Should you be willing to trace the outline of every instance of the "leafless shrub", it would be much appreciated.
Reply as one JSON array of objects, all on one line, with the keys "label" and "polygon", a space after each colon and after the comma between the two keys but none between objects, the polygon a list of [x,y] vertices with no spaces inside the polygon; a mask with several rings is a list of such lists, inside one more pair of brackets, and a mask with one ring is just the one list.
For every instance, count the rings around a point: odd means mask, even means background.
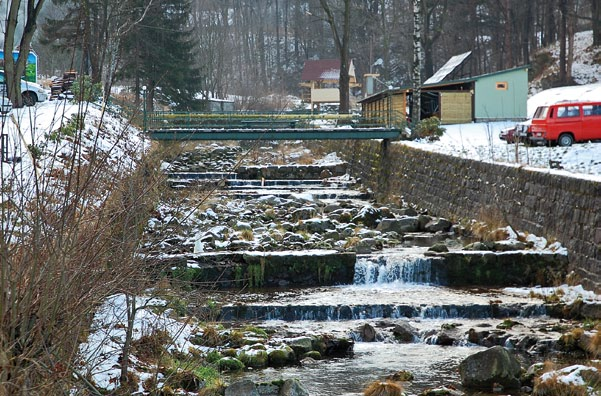
[{"label": "leafless shrub", "polygon": [[[80,122],[72,138],[63,142],[63,149],[39,148],[39,156],[29,154],[35,172],[20,171],[2,179],[3,203],[1,210],[2,228],[0,232],[0,341],[0,394],[13,395],[21,394],[34,395],[62,394],[74,385],[73,364],[76,360],[81,335],[86,333],[92,311],[105,297],[118,291],[135,291],[147,285],[140,269],[140,260],[135,254],[147,215],[157,196],[159,178],[153,158],[145,157],[137,163],[113,156],[118,151],[128,154],[120,145],[129,131],[124,129],[110,148],[101,148],[98,143],[107,132],[100,117],[97,130],[86,129]],[[85,109],[81,108],[78,117],[86,117]],[[84,146],[83,141],[91,142],[91,146]]]}]

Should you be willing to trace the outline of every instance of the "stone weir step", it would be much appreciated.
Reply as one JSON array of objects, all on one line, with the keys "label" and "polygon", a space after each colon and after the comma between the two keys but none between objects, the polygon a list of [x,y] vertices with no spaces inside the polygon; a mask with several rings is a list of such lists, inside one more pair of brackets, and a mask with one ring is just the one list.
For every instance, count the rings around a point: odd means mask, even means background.
[{"label": "stone weir step", "polygon": [[[560,279],[564,279],[567,272],[567,255],[545,252],[514,251],[510,252],[458,251],[424,256],[400,263],[388,255],[361,255],[359,261],[355,252],[339,252],[335,250],[299,250],[264,252],[254,251],[191,253],[158,258],[148,257],[148,262],[157,266],[174,278],[180,277],[205,287],[216,288],[297,287],[348,285],[355,283],[370,283],[369,279],[386,279],[390,282],[421,282],[425,279],[429,283],[443,286],[466,287],[553,286]],[[417,274],[419,277],[407,278],[404,274]],[[366,276],[366,264],[369,268],[370,276]],[[415,265],[415,270],[406,267]]]},{"label": "stone weir step", "polygon": [[344,190],[328,189],[328,188],[308,190],[304,189],[293,189],[295,188],[285,189],[278,188],[258,189],[236,189],[226,190],[221,193],[230,197],[240,199],[253,198],[266,195],[289,199],[294,195],[303,194],[311,195],[312,199],[325,200],[350,200],[369,200],[374,196],[370,193],[353,190]]},{"label": "stone weir step", "polygon": [[291,286],[311,286],[345,284],[352,284],[356,259],[356,254],[352,252],[340,252],[333,250],[305,250],[301,251],[265,252],[233,252],[174,255],[166,259],[149,259],[153,262],[158,262],[161,268],[175,278],[181,277],[196,284],[216,288],[278,287]]},{"label": "stone weir step", "polygon": [[[423,305],[401,304],[365,304],[349,305],[345,304],[333,305],[264,305],[239,303],[221,306],[219,321],[260,321],[269,320],[300,321],[304,320],[319,321],[361,320],[370,319],[388,318],[455,319],[486,319],[525,318],[546,316],[548,312],[546,305],[541,303],[500,303]],[[201,309],[197,314],[209,314]],[[369,299],[369,293],[366,293],[365,299]]]}]

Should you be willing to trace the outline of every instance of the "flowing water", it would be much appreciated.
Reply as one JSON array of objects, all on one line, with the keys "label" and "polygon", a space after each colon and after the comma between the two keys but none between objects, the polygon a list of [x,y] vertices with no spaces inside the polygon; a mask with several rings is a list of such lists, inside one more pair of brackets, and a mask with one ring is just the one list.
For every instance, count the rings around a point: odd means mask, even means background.
[{"label": "flowing water", "polygon": [[[459,363],[468,356],[485,348],[467,342],[463,335],[451,346],[435,345],[437,334],[443,326],[457,327],[457,334],[464,335],[470,329],[492,329],[504,319],[512,317],[523,324],[514,333],[528,333],[550,321],[545,315],[545,308],[540,300],[511,295],[501,290],[473,288],[458,289],[439,286],[436,278],[432,279],[429,259],[423,255],[424,248],[406,247],[372,255],[358,256],[353,284],[344,286],[248,291],[230,294],[219,293],[212,297],[223,303],[222,319],[233,321],[243,320],[256,322],[263,326],[287,330],[293,334],[331,334],[352,337],[356,340],[352,357],[317,361],[310,365],[245,372],[241,375],[259,381],[268,381],[285,378],[298,378],[313,396],[363,395],[362,390],[370,383],[402,370],[410,371],[416,378],[404,384],[407,395],[416,395],[425,389],[444,385],[461,388],[458,370]],[[292,181],[245,182],[230,179],[230,189],[225,193],[233,197],[265,194],[286,196],[299,191],[307,192],[319,199],[366,199],[362,193],[348,189],[348,185],[326,186],[313,182],[304,183]],[[354,330],[368,322],[376,327],[382,321],[406,321],[419,331],[420,339],[408,344],[400,344],[386,338],[378,342],[362,342]],[[506,392],[495,395],[520,395]]]},{"label": "flowing water", "polygon": [[[356,341],[352,357],[318,361],[315,365],[263,370],[244,374],[258,381],[267,381],[283,378],[298,378],[314,396],[362,395],[362,391],[369,383],[406,369],[416,377],[413,381],[404,384],[407,395],[416,395],[429,387],[452,386],[461,389],[458,367],[459,363],[468,356],[486,348],[467,342],[464,338],[450,346],[436,345],[435,333],[444,326],[457,326],[459,334],[465,334],[471,328],[493,330],[504,318],[512,317],[523,325],[515,330],[514,336],[551,321],[545,315],[545,309],[540,300],[509,295],[501,290],[485,289],[455,289],[436,285],[430,277],[428,259],[420,254],[421,249],[408,249],[369,256],[362,256],[357,260],[354,285],[293,290],[267,290],[260,292],[238,294],[228,307],[233,320],[235,307],[244,306],[245,318],[261,322],[264,326],[282,328],[296,334],[326,333],[357,338],[355,330],[364,323],[375,325],[384,318],[391,321],[405,320],[420,332],[421,338],[414,343],[400,344],[388,339],[378,342]],[[520,392],[505,392],[500,395],[520,395]],[[526,368],[532,361],[524,361]],[[479,396],[487,393],[472,393]]]}]

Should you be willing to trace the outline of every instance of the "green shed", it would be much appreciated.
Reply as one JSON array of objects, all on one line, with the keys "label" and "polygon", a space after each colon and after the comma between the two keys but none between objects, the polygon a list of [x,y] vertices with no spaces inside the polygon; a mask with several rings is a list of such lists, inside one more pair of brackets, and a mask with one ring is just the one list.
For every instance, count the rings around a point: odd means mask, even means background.
[{"label": "green shed", "polygon": [[[528,78],[528,66],[524,66],[473,77],[450,81],[443,81],[435,83],[425,84],[422,88],[422,92],[428,95],[424,104],[426,109],[437,109],[429,115],[438,115],[443,123],[460,123],[474,121],[478,122],[500,120],[524,120],[527,114]],[[429,114],[422,114],[422,118],[427,117]]]},{"label": "green shed", "polygon": [[476,121],[503,119],[525,119],[527,115],[528,75],[528,66],[487,74],[475,78],[474,117]]}]

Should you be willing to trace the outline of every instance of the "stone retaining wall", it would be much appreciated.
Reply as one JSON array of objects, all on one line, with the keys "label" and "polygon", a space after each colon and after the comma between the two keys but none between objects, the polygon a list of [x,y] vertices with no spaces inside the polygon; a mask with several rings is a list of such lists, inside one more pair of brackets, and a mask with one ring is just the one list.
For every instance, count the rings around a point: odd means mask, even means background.
[{"label": "stone retaining wall", "polygon": [[364,185],[369,186],[384,202],[398,196],[407,201],[441,216],[445,216],[455,220],[466,219],[477,219],[488,220],[495,217],[503,219],[517,229],[561,242],[569,251],[569,269],[575,271],[585,286],[601,293],[601,183],[593,181],[554,174],[544,169],[540,171],[505,165],[487,163],[419,150],[397,143],[388,143],[377,141],[355,141],[329,148],[337,150],[348,162],[351,174],[361,178]]}]

